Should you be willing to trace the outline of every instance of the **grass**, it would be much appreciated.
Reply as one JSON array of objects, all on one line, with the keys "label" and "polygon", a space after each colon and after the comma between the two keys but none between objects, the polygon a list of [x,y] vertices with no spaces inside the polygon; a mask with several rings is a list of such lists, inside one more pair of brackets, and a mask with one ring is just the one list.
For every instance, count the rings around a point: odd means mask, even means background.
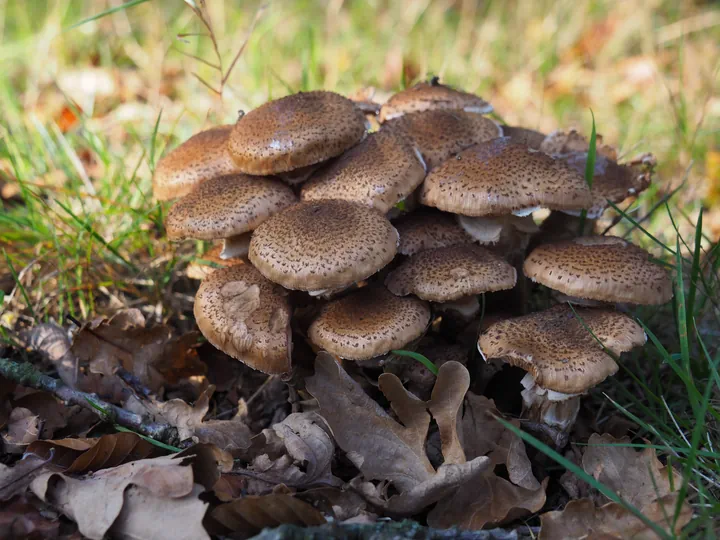
[{"label": "grass", "polygon": [[720,62],[720,10],[714,3],[583,0],[522,3],[426,0],[402,2],[245,2],[240,10],[235,3],[207,0],[214,40],[203,36],[209,31],[184,2],[167,0],[102,4],[92,1],[9,1],[0,4],[0,188],[7,197],[0,213],[0,298],[5,309],[0,318],[2,340],[11,345],[19,328],[45,320],[85,319],[123,307],[139,307],[151,318],[186,326],[192,299],[183,294],[181,267],[201,251],[201,246],[167,244],[163,232],[164,207],[152,201],[150,183],[155,164],[164,151],[205,127],[234,120],[238,112],[294,91],[325,87],[349,94],[369,85],[381,96],[431,74],[489,98],[504,121],[546,131],[575,126],[589,134],[597,121],[598,131],[626,157],[651,150],[659,161],[654,187],[628,206],[613,206],[599,226],[650,249],[656,258],[675,272],[675,297],[671,306],[638,308],[634,313],[649,335],[649,345],[623,358],[620,374],[591,397],[600,424],[617,409],[639,426],[632,445],[654,448],[685,475],[681,491],[697,512],[685,535],[712,538],[713,518],[720,514],[720,366],[720,294],[718,288],[720,208],[720,105],[718,89]]}]

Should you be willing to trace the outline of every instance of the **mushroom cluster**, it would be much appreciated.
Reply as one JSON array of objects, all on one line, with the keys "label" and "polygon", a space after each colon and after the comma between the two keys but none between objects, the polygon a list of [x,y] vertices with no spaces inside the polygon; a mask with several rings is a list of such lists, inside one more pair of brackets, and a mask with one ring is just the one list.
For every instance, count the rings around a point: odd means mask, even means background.
[{"label": "mushroom cluster", "polygon": [[[594,224],[608,205],[636,195],[649,186],[654,161],[650,154],[620,165],[615,152],[598,137],[593,181],[590,188],[584,174],[590,150],[588,140],[576,131],[544,133],[500,124],[486,116],[493,108],[481,97],[454,89],[433,79],[400,92],[374,110],[330,91],[302,92],[269,102],[241,116],[234,126],[221,126],[196,135],[161,159],[154,177],[154,193],[159,200],[179,199],[167,213],[166,230],[171,240],[196,239],[222,242],[202,257],[216,267],[192,265],[192,276],[202,279],[193,308],[198,326],[211,344],[253,368],[269,374],[287,373],[293,369],[293,341],[303,340],[346,361],[363,362],[386,358],[394,349],[413,348],[430,339],[441,363],[444,342],[449,349],[467,344],[468,334],[485,362],[506,363],[525,369],[523,407],[529,419],[565,432],[572,426],[579,408],[579,396],[617,371],[616,356],[646,342],[644,330],[621,309],[625,304],[660,304],[672,298],[671,277],[642,249],[621,238],[593,234]],[[551,290],[554,307],[528,315],[528,296],[507,293],[530,289],[533,281]],[[499,316],[477,336],[480,318],[495,311],[511,315]],[[550,210],[550,216],[539,227],[531,215],[538,209]],[[450,334],[441,324],[443,318],[457,322]],[[378,128],[371,133],[368,113]]]}]

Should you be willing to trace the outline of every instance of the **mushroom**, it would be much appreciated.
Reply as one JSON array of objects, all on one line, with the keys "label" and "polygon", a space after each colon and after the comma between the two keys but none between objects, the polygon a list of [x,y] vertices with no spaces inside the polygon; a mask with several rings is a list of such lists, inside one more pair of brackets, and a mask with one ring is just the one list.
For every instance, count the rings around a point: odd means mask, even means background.
[{"label": "mushroom", "polygon": [[270,374],[280,374],[291,370],[291,335],[290,324],[291,310],[287,297],[287,291],[266,279],[251,265],[242,264],[219,269],[207,276],[200,286],[195,298],[194,313],[199,329],[212,345],[254,369]]},{"label": "mushroom", "polygon": [[566,164],[543,153],[531,150],[520,144],[512,143],[509,137],[500,137],[468,148],[429,173],[422,187],[420,198],[421,203],[447,211],[470,216],[500,215],[512,213],[524,217],[539,208],[570,210],[588,208],[592,202],[590,191],[583,176]]},{"label": "mushroom", "polygon": [[642,328],[632,318],[614,311],[576,307],[575,312],[567,305],[558,305],[544,311],[498,322],[490,326],[479,338],[477,348],[484,360],[500,359],[529,372],[522,382],[525,389],[522,393],[524,408],[530,420],[567,432],[572,427],[579,409],[580,396],[616,372],[618,367],[614,359],[603,348],[616,355],[644,344],[647,338]]},{"label": "mushroom", "polygon": [[383,213],[389,212],[394,205],[408,197],[423,180],[426,172],[424,162],[418,151],[409,141],[392,131],[382,131],[368,135],[366,139],[326,166],[315,173],[302,187],[301,200],[340,199],[355,201],[375,208]]},{"label": "mushroom", "polygon": [[477,143],[490,140],[502,136],[502,131],[499,125],[485,116],[461,111],[439,110],[428,110],[420,112],[410,113],[384,123],[381,131],[390,130],[397,132],[412,142],[420,151],[425,161],[428,172],[457,153]]},{"label": "mushroom", "polygon": [[417,83],[413,86],[391,96],[380,110],[379,119],[381,123],[401,116],[407,113],[430,110],[461,110],[466,112],[484,114],[492,112],[493,108],[488,102],[476,95],[462,91],[440,83],[438,77],[433,77],[430,81]]},{"label": "mushroom", "polygon": [[418,252],[430,249],[470,243],[473,239],[468,235],[458,223],[453,214],[441,212],[432,208],[422,207],[417,210],[398,219],[394,223],[400,237],[398,252],[403,255],[413,255]]},{"label": "mushroom", "polygon": [[511,142],[525,145],[529,148],[535,150],[539,150],[543,142],[546,138],[546,135],[540,132],[526,128],[503,125],[501,126],[504,136],[510,137]]},{"label": "mushroom", "polygon": [[209,129],[198,133],[163,157],[157,164],[153,177],[153,193],[155,198],[160,201],[170,200],[182,197],[189,193],[193,188],[202,182],[214,177],[237,172],[237,169],[227,150],[227,142],[233,126],[227,125]]},{"label": "mushroom", "polygon": [[355,202],[340,200],[303,201],[271,217],[254,231],[250,246],[249,259],[264,276],[288,289],[311,291],[343,288],[368,277],[392,261],[397,251],[398,233],[388,220],[377,210]]},{"label": "mushroom", "polygon": [[[225,267],[240,264],[244,264],[244,259],[239,257],[227,259],[220,258],[220,254],[223,249],[223,245],[215,245],[198,257],[187,266],[186,273],[187,277],[198,280],[202,280],[219,267]],[[201,261],[212,263],[212,265],[205,264]]]},{"label": "mushroom", "polygon": [[424,333],[429,323],[431,314],[427,303],[412,297],[402,298],[395,296],[381,286],[369,286],[330,302],[323,307],[319,315],[309,327],[308,336],[314,345],[344,359],[356,361],[365,361],[384,355],[394,349],[400,348],[417,339]]},{"label": "mushroom", "polygon": [[289,187],[278,180],[241,174],[233,174],[214,178],[201,184],[172,207],[168,213],[165,222],[168,238],[172,240],[181,240],[189,238],[204,240],[227,239],[219,258],[225,259],[246,255],[248,250],[248,233],[273,214],[295,203],[297,199]]},{"label": "mushroom", "polygon": [[[264,175],[277,175],[316,165],[342,153],[359,142],[366,134],[364,114],[348,99],[336,93],[323,91],[298,93],[268,102],[240,117],[233,129],[228,142],[229,152],[238,168],[247,174]],[[306,177],[313,169],[306,169],[299,177]]]},{"label": "mushroom", "polygon": [[[589,141],[585,136],[573,129],[567,132],[560,130],[555,131],[546,136],[540,145],[539,150],[555,157],[561,157],[572,153],[583,152],[587,153],[589,150]],[[603,136],[597,133],[596,138],[596,156],[602,156],[611,160],[617,160],[617,153],[614,148],[603,144]]]},{"label": "mushroom", "polygon": [[673,296],[672,281],[666,269],[650,260],[650,254],[641,248],[621,238],[609,236],[586,236],[567,241],[542,245],[533,250],[524,262],[524,273],[529,278],[568,296],[604,302],[656,305],[668,302]]},{"label": "mushroom", "polygon": [[510,289],[515,285],[517,276],[514,268],[498,256],[479,246],[467,244],[422,251],[410,257],[388,275],[385,282],[389,290],[395,295],[402,296],[413,294],[422,299],[441,303],[455,301],[467,296],[489,292]]}]

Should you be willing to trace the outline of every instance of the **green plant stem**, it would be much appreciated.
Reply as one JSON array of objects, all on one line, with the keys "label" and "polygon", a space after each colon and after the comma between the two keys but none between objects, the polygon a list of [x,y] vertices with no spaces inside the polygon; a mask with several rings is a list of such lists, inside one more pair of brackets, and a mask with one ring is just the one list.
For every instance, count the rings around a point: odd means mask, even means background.
[{"label": "green plant stem", "polygon": [[101,400],[96,394],[92,394],[73,389],[59,380],[41,373],[34,366],[27,362],[19,363],[8,359],[0,358],[0,374],[6,378],[21,385],[52,393],[65,403],[77,405],[92,411],[105,421],[120,425],[133,431],[169,445],[176,446],[179,442],[177,428],[169,424],[149,421],[142,416]]}]

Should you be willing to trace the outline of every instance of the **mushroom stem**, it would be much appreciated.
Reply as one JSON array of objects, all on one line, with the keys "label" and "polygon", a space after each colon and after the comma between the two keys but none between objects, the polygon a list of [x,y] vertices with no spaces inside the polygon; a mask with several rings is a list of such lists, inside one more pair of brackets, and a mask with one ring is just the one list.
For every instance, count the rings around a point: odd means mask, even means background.
[{"label": "mushroom stem", "polygon": [[250,242],[252,233],[244,233],[239,235],[234,236],[224,239],[223,249],[219,255],[220,258],[224,260],[245,257],[248,255]]},{"label": "mushroom stem", "polygon": [[522,391],[523,407],[526,416],[532,421],[538,422],[564,432],[569,432],[574,424],[579,411],[581,394],[565,394],[539,387],[530,373],[522,379],[521,383],[525,389]]}]

